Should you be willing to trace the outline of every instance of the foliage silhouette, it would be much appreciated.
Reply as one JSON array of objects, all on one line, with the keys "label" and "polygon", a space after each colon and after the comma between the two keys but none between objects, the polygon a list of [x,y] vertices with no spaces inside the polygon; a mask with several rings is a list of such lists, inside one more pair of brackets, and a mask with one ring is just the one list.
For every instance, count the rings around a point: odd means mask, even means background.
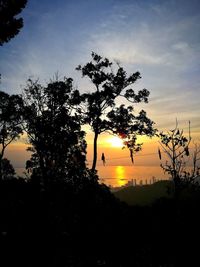
[{"label": "foliage silhouette", "polygon": [[[161,147],[162,147],[163,152],[167,155],[168,161],[163,166],[162,162],[161,165],[160,165],[164,171],[171,175],[171,177],[174,183],[175,189],[175,196],[179,194],[181,183],[182,178],[186,178],[187,172],[185,171],[186,163],[185,157],[187,157],[190,155],[189,150],[189,145],[191,141],[190,128],[190,121],[189,124],[189,136],[188,140],[183,134],[183,130],[178,129],[178,123],[176,120],[176,125],[174,129],[165,133],[162,132],[157,135],[160,139],[161,141],[159,142]],[[160,160],[162,160],[162,154],[160,150],[158,148],[158,152]]]},{"label": "foliage silhouette", "polygon": [[14,177],[15,173],[14,167],[12,165],[8,159],[4,158],[1,161],[1,171],[2,179],[4,180],[8,179],[12,179]]},{"label": "foliage silhouette", "polygon": [[1,46],[6,42],[7,42],[16,35],[18,34],[20,30],[23,26],[23,19],[16,16],[18,16],[18,15],[26,5],[27,1],[28,0],[0,0],[0,46]]},{"label": "foliage silhouette", "polygon": [[12,165],[8,159],[5,158],[1,160],[1,171],[2,179],[4,180],[13,178],[15,174],[15,170]]},{"label": "foliage silhouette", "polygon": [[154,135],[153,122],[146,116],[146,112],[142,110],[137,117],[133,113],[133,106],[129,106],[121,105],[120,107],[116,107],[116,99],[121,96],[133,104],[143,102],[148,103],[149,91],[145,89],[141,90],[136,94],[134,90],[129,88],[129,87],[141,78],[139,71],[129,76],[122,67],[118,66],[116,73],[112,70],[112,63],[107,58],[103,58],[92,51],[92,61],[83,66],[79,65],[76,69],[81,72],[83,77],[88,77],[94,85],[94,91],[90,93],[84,93],[81,97],[85,107],[81,109],[85,117],[84,122],[90,125],[93,132],[94,132],[93,151],[93,158],[92,171],[94,172],[96,168],[97,156],[97,146],[98,136],[103,132],[109,132],[119,136],[126,141],[125,145],[129,148],[132,161],[133,161],[133,153],[141,148],[141,145],[136,143],[136,136],[139,134],[145,134],[150,136]]},{"label": "foliage silhouette", "polygon": [[0,91],[0,181],[2,178],[2,173],[1,168],[2,160],[4,156],[5,152],[5,150],[9,144],[18,138],[22,132],[22,100],[20,96],[18,95],[8,95],[7,93]]},{"label": "foliage silhouette", "polygon": [[24,106],[24,111],[25,129],[27,133],[29,141],[32,146],[29,148],[33,153],[31,160],[27,162],[27,169],[33,171],[36,176],[41,175],[42,183],[47,185],[51,181],[54,179],[67,179],[74,183],[76,179],[80,179],[87,176],[87,169],[85,164],[86,150],[86,143],[84,138],[85,134],[81,129],[81,116],[75,112],[74,108],[79,102],[78,91],[73,89],[71,78],[65,78],[61,81],[57,80],[48,82],[47,86],[43,86],[37,81],[29,80],[23,94]]}]

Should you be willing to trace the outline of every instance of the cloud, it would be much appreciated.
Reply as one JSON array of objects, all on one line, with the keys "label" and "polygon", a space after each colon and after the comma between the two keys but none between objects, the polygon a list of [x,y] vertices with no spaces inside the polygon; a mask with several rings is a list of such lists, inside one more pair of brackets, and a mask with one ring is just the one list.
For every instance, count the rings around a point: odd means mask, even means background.
[{"label": "cloud", "polygon": [[[139,70],[143,78],[133,87],[137,89],[146,88],[151,92],[151,102],[145,108],[158,121],[162,120],[166,121],[170,118],[174,119],[180,112],[186,116],[187,111],[193,119],[198,114],[200,104],[199,91],[200,77],[199,79],[200,57],[200,18],[198,1],[137,1],[127,1],[102,1],[97,8],[93,1],[84,2],[80,1],[80,5],[74,5],[71,1],[56,7],[53,3],[49,4],[47,10],[43,7],[42,13],[40,4],[36,5],[29,16],[31,7],[28,11],[23,32],[10,43],[1,49],[2,54],[1,59],[2,89],[11,92],[20,91],[20,85],[24,85],[26,81],[30,76],[38,78],[43,82],[47,81],[58,71],[61,76],[65,75],[74,77],[76,85],[84,91],[92,90],[91,84],[85,79],[80,79],[81,74],[73,70],[77,65],[86,63],[90,58],[91,51],[96,52],[113,60],[118,60],[128,73]],[[39,14],[35,11],[37,7]]]},{"label": "cloud", "polygon": [[164,125],[172,127],[176,117],[186,121],[190,119],[197,125],[200,102],[199,94],[200,42],[200,16],[198,9],[195,5],[199,5],[197,1],[193,1],[189,4],[182,1],[163,1],[159,4],[151,4],[155,1],[147,2],[133,2],[126,4],[127,0],[123,5],[115,5],[110,16],[106,18],[96,31],[91,34],[89,40],[85,45],[95,51],[113,60],[120,62],[129,73],[137,70],[141,71],[143,78],[134,88],[139,89],[144,87],[150,90],[151,96],[150,103],[144,107],[152,117],[153,120],[163,127]]},{"label": "cloud", "polygon": [[146,5],[145,9],[138,4],[129,4],[122,6],[113,8],[113,14],[103,22],[103,27],[100,27],[95,34],[91,34],[90,39],[87,45],[104,54],[125,64],[135,64],[166,67],[173,69],[176,71],[183,71],[192,66],[200,59],[199,46],[199,39],[196,39],[195,35],[197,35],[200,30],[199,24],[200,20],[200,15],[180,17],[178,13],[178,8],[176,14],[170,10],[170,6],[163,5],[151,6]]}]

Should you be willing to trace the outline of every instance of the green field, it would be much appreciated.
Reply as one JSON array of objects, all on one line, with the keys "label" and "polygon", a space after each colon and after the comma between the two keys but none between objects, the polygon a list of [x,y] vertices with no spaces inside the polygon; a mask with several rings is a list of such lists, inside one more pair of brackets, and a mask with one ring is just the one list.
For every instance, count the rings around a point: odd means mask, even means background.
[{"label": "green field", "polygon": [[162,197],[171,198],[173,194],[173,185],[171,181],[160,181],[150,185],[136,186],[131,186],[127,187],[115,192],[114,193],[115,196],[122,201],[125,202],[130,205],[137,205],[141,206],[150,205],[158,199]]}]

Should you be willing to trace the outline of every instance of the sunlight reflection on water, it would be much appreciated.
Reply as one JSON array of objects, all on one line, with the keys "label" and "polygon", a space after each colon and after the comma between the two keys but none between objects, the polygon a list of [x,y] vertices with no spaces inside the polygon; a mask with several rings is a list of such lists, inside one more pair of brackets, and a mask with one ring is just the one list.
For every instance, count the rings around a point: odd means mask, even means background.
[{"label": "sunlight reflection on water", "polygon": [[98,172],[100,179],[100,181],[108,185],[110,185],[116,187],[122,186],[133,179],[137,184],[142,183],[144,184],[149,183],[147,184],[152,183],[155,178],[158,180],[167,179],[168,179],[168,176],[163,173],[162,169],[158,166],[124,166],[118,165],[120,166],[98,166]]},{"label": "sunlight reflection on water", "polygon": [[115,171],[115,175],[118,186],[121,186],[125,185],[127,181],[126,180],[126,170],[124,166],[116,166]]}]

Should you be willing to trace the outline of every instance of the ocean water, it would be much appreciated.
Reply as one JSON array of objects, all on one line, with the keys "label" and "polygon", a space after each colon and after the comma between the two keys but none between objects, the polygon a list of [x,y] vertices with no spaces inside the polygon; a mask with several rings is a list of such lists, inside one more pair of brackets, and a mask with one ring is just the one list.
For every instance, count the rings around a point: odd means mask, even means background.
[{"label": "ocean water", "polygon": [[[160,166],[124,166],[118,165],[116,166],[99,166],[97,167],[100,180],[101,183],[105,183],[106,185],[116,187],[123,186],[128,183],[128,182],[133,180],[134,184],[148,184],[152,183],[156,180],[164,180],[168,179],[168,175],[165,175],[162,170]],[[17,175],[24,176],[23,172],[25,171],[24,168],[16,168],[16,171]]]},{"label": "ocean water", "polygon": [[100,178],[100,182],[102,182],[108,185],[116,187],[116,186],[123,186],[128,183],[128,182],[133,180],[134,184],[149,184],[154,182],[157,180],[164,180],[168,179],[168,176],[164,174],[162,169],[158,166],[127,166],[123,166],[117,165],[119,166],[99,166],[98,169],[98,173]]}]

